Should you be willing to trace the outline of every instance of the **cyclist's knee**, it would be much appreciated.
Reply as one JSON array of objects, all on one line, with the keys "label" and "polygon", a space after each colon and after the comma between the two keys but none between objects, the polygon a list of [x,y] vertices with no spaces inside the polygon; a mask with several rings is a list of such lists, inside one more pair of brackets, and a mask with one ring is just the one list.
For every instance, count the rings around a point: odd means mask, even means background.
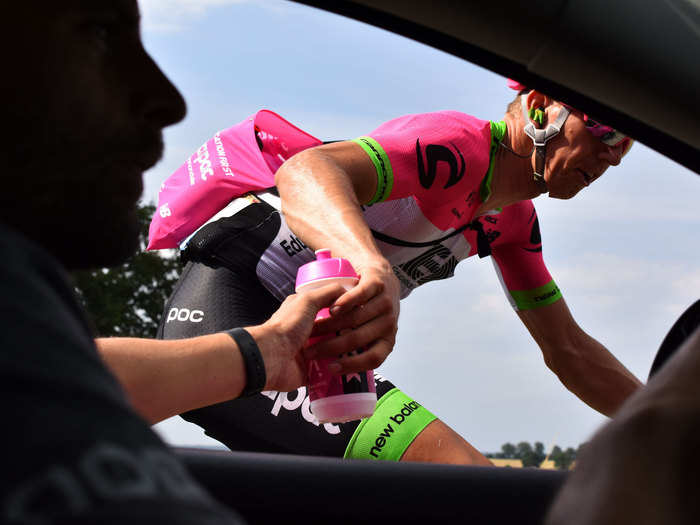
[{"label": "cyclist's knee", "polygon": [[482,454],[442,421],[437,419],[432,422],[416,437],[403,454],[401,461],[411,461],[469,465],[492,466],[491,462]]},{"label": "cyclist's knee", "polygon": [[424,407],[395,387],[380,398],[373,416],[361,422],[355,431],[346,449],[345,458],[374,459],[393,461],[417,461],[459,464],[490,465],[492,464],[478,451]]}]

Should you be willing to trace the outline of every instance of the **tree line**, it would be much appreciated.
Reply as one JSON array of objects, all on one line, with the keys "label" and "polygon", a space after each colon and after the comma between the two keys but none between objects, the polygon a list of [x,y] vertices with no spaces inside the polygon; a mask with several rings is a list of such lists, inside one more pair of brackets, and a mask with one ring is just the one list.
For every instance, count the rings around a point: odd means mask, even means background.
[{"label": "tree line", "polygon": [[557,468],[565,470],[570,468],[572,464],[581,450],[583,445],[579,445],[577,449],[570,447],[563,449],[555,444],[548,456],[543,443],[538,441],[532,445],[528,442],[523,441],[515,445],[511,443],[506,443],[501,446],[501,451],[493,453],[485,453],[486,457],[498,459],[518,459],[522,461],[524,467],[537,467],[546,459],[552,460]]}]

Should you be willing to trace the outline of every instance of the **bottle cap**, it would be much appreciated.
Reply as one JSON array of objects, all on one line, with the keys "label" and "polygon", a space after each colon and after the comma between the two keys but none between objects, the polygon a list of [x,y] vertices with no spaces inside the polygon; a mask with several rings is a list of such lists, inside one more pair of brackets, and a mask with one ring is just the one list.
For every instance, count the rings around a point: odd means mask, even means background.
[{"label": "bottle cap", "polygon": [[324,279],[341,278],[351,278],[358,279],[358,277],[349,261],[342,258],[332,258],[330,249],[320,249],[315,252],[317,259],[300,267],[297,274],[296,283],[296,289],[310,282]]}]

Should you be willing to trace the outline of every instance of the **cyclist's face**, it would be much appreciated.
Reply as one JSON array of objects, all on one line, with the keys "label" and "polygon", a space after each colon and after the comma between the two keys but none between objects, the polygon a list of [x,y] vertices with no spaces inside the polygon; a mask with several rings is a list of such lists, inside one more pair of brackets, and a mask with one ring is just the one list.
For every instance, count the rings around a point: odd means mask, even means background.
[{"label": "cyclist's face", "polygon": [[[573,110],[567,119],[561,132],[547,144],[547,154],[545,175],[550,197],[564,199],[569,199],[601,176],[609,166],[614,166],[619,164],[625,148],[625,143],[613,147],[605,144],[586,129],[582,113]],[[556,118],[556,114],[561,106],[555,104],[547,108],[548,119]]]},{"label": "cyclist's face", "polygon": [[12,130],[3,178],[3,191],[0,197],[0,219],[12,224],[51,251],[70,267],[114,263],[130,254],[136,246],[137,223],[135,209],[142,190],[142,173],[158,160],[162,147],[161,129],[181,119],[185,112],[184,101],[142,47],[136,0],[65,0],[58,2],[24,0],[8,3],[6,17],[14,21],[0,36],[0,58],[8,71],[12,71],[12,82],[3,82],[0,91],[6,107],[5,130]]}]

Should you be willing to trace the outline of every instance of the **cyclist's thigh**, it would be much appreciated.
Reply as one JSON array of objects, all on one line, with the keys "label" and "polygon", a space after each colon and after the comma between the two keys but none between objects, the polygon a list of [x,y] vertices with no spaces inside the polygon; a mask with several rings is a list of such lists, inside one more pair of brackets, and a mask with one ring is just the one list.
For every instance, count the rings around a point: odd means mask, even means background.
[{"label": "cyclist's thigh", "polygon": [[375,412],[372,417],[362,421],[357,428],[346,450],[345,457],[351,458],[396,461],[416,461],[457,464],[491,465],[489,461],[465,440],[414,399],[410,397],[381,376],[377,375],[377,391],[379,398]]}]

